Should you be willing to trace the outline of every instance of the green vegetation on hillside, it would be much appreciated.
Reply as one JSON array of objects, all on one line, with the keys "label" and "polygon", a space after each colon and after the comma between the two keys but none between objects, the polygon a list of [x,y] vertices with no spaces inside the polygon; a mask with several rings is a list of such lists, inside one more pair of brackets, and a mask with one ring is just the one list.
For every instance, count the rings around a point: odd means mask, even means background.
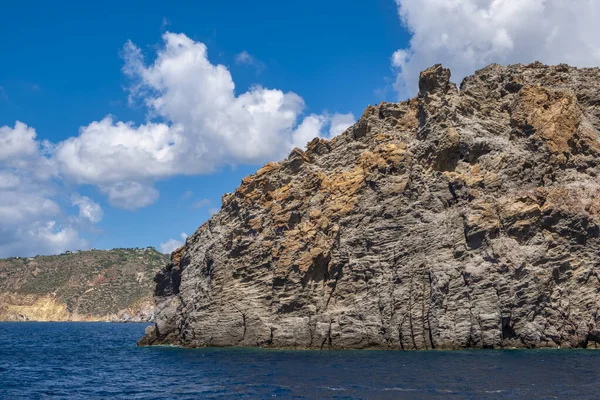
[{"label": "green vegetation on hillside", "polygon": [[68,312],[72,314],[97,317],[115,314],[120,311],[135,307],[139,302],[151,300],[154,287],[153,278],[158,270],[168,262],[168,256],[160,253],[151,247],[128,249],[121,248],[107,251],[93,250],[77,252],[68,252],[63,254],[50,256],[39,256],[31,258],[13,258],[0,260],[0,294],[28,298],[38,298],[44,296],[50,296],[58,302],[66,305]]}]

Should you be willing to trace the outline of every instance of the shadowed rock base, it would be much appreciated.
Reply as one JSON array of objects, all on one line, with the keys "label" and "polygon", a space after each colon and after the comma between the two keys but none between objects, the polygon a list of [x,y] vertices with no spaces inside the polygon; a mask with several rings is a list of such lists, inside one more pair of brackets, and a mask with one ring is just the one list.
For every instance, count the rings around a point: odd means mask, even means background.
[{"label": "shadowed rock base", "polygon": [[214,346],[251,346],[324,349],[343,348],[430,349],[533,347],[594,347],[600,339],[598,313],[600,309],[600,227],[600,70],[537,64],[507,66],[491,65],[464,80],[459,90],[450,80],[450,72],[438,65],[421,73],[419,95],[409,101],[368,106],[358,123],[331,141],[316,139],[308,144],[306,152],[296,148],[284,162],[267,164],[255,174],[245,178],[236,192],[222,196],[222,210],[187,239],[187,244],[172,255],[172,262],[157,276],[155,326],[149,329],[139,345],[172,344],[191,347]]}]

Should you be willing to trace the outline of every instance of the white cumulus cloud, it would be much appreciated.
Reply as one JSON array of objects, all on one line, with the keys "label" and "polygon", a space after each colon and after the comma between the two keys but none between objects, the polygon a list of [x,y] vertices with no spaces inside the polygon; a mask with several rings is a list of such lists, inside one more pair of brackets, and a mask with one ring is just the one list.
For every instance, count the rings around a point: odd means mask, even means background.
[{"label": "white cumulus cloud", "polygon": [[336,114],[330,115],[326,114],[320,115],[312,114],[304,118],[302,122],[294,131],[292,135],[292,143],[294,147],[304,148],[306,144],[316,137],[322,137],[327,139],[331,139],[336,136],[342,133],[349,127],[355,123],[355,118],[352,113],[344,114]]},{"label": "white cumulus cloud", "polygon": [[[316,136],[329,137],[342,131],[355,120],[351,114],[317,115],[302,116],[305,105],[303,99],[296,93],[254,86],[244,93],[236,93],[234,81],[226,66],[211,64],[206,46],[184,35],[166,32],[163,36],[163,45],[152,62],[146,62],[140,49],[128,41],[123,50],[124,72],[131,80],[130,101],[142,103],[147,109],[149,118],[159,121],[139,125],[129,122],[116,121],[110,116],[81,128],[79,134],[56,145],[55,158],[62,174],[77,183],[97,185],[103,193],[107,194],[112,205],[128,209],[136,209],[150,204],[159,197],[151,182],[177,175],[208,174],[225,165],[258,164],[285,157],[294,146],[302,147]],[[245,63],[253,62],[254,58],[247,52],[238,54],[238,62]]]},{"label": "white cumulus cloud", "polygon": [[[0,127],[0,257],[58,253],[70,249],[82,249],[89,245],[82,239],[74,226],[76,222],[69,218],[61,206],[61,197],[66,197],[65,188],[61,186],[57,168],[54,161],[47,153],[51,151],[51,146],[47,143],[36,141],[36,133],[34,129],[18,121],[13,127],[5,126]],[[75,194],[73,198],[80,202],[80,215],[91,220],[98,218],[99,212],[94,207],[95,203],[89,202],[88,207],[84,204],[86,199]]]},{"label": "white cumulus cloud", "polygon": [[38,145],[35,139],[36,137],[36,131],[18,120],[13,127],[5,126],[0,127],[0,161],[6,161],[16,157],[20,157],[35,154],[38,149]]},{"label": "white cumulus cloud", "polygon": [[163,37],[165,46],[160,50],[154,63],[146,66],[139,49],[129,42],[125,47],[126,64],[124,70],[137,84],[133,88],[132,95],[142,100],[151,112],[170,122],[172,126],[180,128],[180,132],[173,134],[180,140],[174,140],[172,152],[184,158],[185,167],[174,167],[194,173],[210,172],[220,164],[245,163],[258,163],[270,158],[280,156],[286,147],[286,141],[304,107],[304,101],[295,93],[255,86],[246,92],[236,95],[234,82],[228,69],[222,65],[214,65],[208,60],[207,47],[202,43],[196,42],[182,34],[166,33]]},{"label": "white cumulus cloud", "polygon": [[507,64],[539,61],[549,64],[566,63],[577,66],[600,66],[600,46],[597,39],[600,35],[600,4],[595,0],[396,0],[401,20],[412,36],[409,47],[395,52],[392,57],[392,64],[398,71],[395,87],[401,98],[416,94],[418,75],[422,70],[436,63],[442,63],[451,69],[454,81],[458,83],[466,76],[491,63]]},{"label": "white cumulus cloud", "polygon": [[352,113],[342,114],[337,113],[330,117],[329,126],[329,134],[328,138],[330,139],[342,133],[357,121]]},{"label": "white cumulus cloud", "polygon": [[126,181],[124,182],[118,182],[114,184],[100,187],[100,190],[108,196],[109,203],[115,207],[116,207],[128,210],[135,210],[149,205],[155,202],[159,198],[159,193],[153,186],[133,181]]},{"label": "white cumulus cloud", "polygon": [[151,123],[135,126],[131,123],[120,122],[114,122],[112,117],[108,116],[100,121],[93,122],[82,128],[79,135],[68,139],[58,144],[55,153],[55,158],[59,164],[62,173],[81,184],[103,184],[124,181],[167,176],[173,173],[177,164],[174,158],[177,152],[174,148],[181,140],[177,127],[171,127],[162,123]]},{"label": "white cumulus cloud", "polygon": [[292,142],[294,147],[304,148],[309,141],[318,136],[320,136],[320,133],[323,129],[327,121],[325,117],[320,115],[308,115],[302,122],[293,133],[293,140]]},{"label": "white cumulus cloud", "polygon": [[169,254],[180,247],[183,246],[188,235],[185,233],[181,233],[180,236],[181,240],[171,239],[170,239],[165,242],[160,243],[159,248],[160,252],[164,254]]},{"label": "white cumulus cloud", "polygon": [[100,205],[94,202],[88,197],[79,195],[80,194],[74,194],[72,197],[72,204],[79,207],[79,217],[88,220],[93,223],[97,223],[101,221],[103,217],[103,211]]}]

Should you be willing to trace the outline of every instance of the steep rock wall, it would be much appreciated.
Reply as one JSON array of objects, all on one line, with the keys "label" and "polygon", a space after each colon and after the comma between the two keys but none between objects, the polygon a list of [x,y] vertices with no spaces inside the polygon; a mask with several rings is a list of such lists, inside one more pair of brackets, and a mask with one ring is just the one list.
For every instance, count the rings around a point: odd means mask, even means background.
[{"label": "steep rock wall", "polygon": [[331,141],[316,139],[308,144],[306,152],[296,148],[284,162],[269,164],[245,179],[234,193],[223,195],[222,210],[200,228],[172,257],[172,262],[156,278],[156,322],[138,344],[173,344],[185,346],[253,346],[306,348],[389,348],[402,349],[532,347],[588,347],[600,340],[599,318],[600,300],[600,194],[600,70],[536,64],[486,67],[463,81],[459,90],[450,80],[450,71],[438,65],[421,73],[418,96],[408,101],[368,107],[356,125]]}]

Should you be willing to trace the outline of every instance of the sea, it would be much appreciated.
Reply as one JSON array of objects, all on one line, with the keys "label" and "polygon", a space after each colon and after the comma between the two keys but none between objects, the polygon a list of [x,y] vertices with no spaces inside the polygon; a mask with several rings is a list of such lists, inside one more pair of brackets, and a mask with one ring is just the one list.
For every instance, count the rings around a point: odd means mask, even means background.
[{"label": "sea", "polygon": [[0,399],[270,399],[274,398],[289,399],[600,399],[600,352],[595,350],[494,350],[405,352],[399,351],[291,351],[240,348],[187,349],[172,347],[137,348],[136,341],[144,334],[145,324],[87,323],[48,323],[19,322],[0,324]]}]

